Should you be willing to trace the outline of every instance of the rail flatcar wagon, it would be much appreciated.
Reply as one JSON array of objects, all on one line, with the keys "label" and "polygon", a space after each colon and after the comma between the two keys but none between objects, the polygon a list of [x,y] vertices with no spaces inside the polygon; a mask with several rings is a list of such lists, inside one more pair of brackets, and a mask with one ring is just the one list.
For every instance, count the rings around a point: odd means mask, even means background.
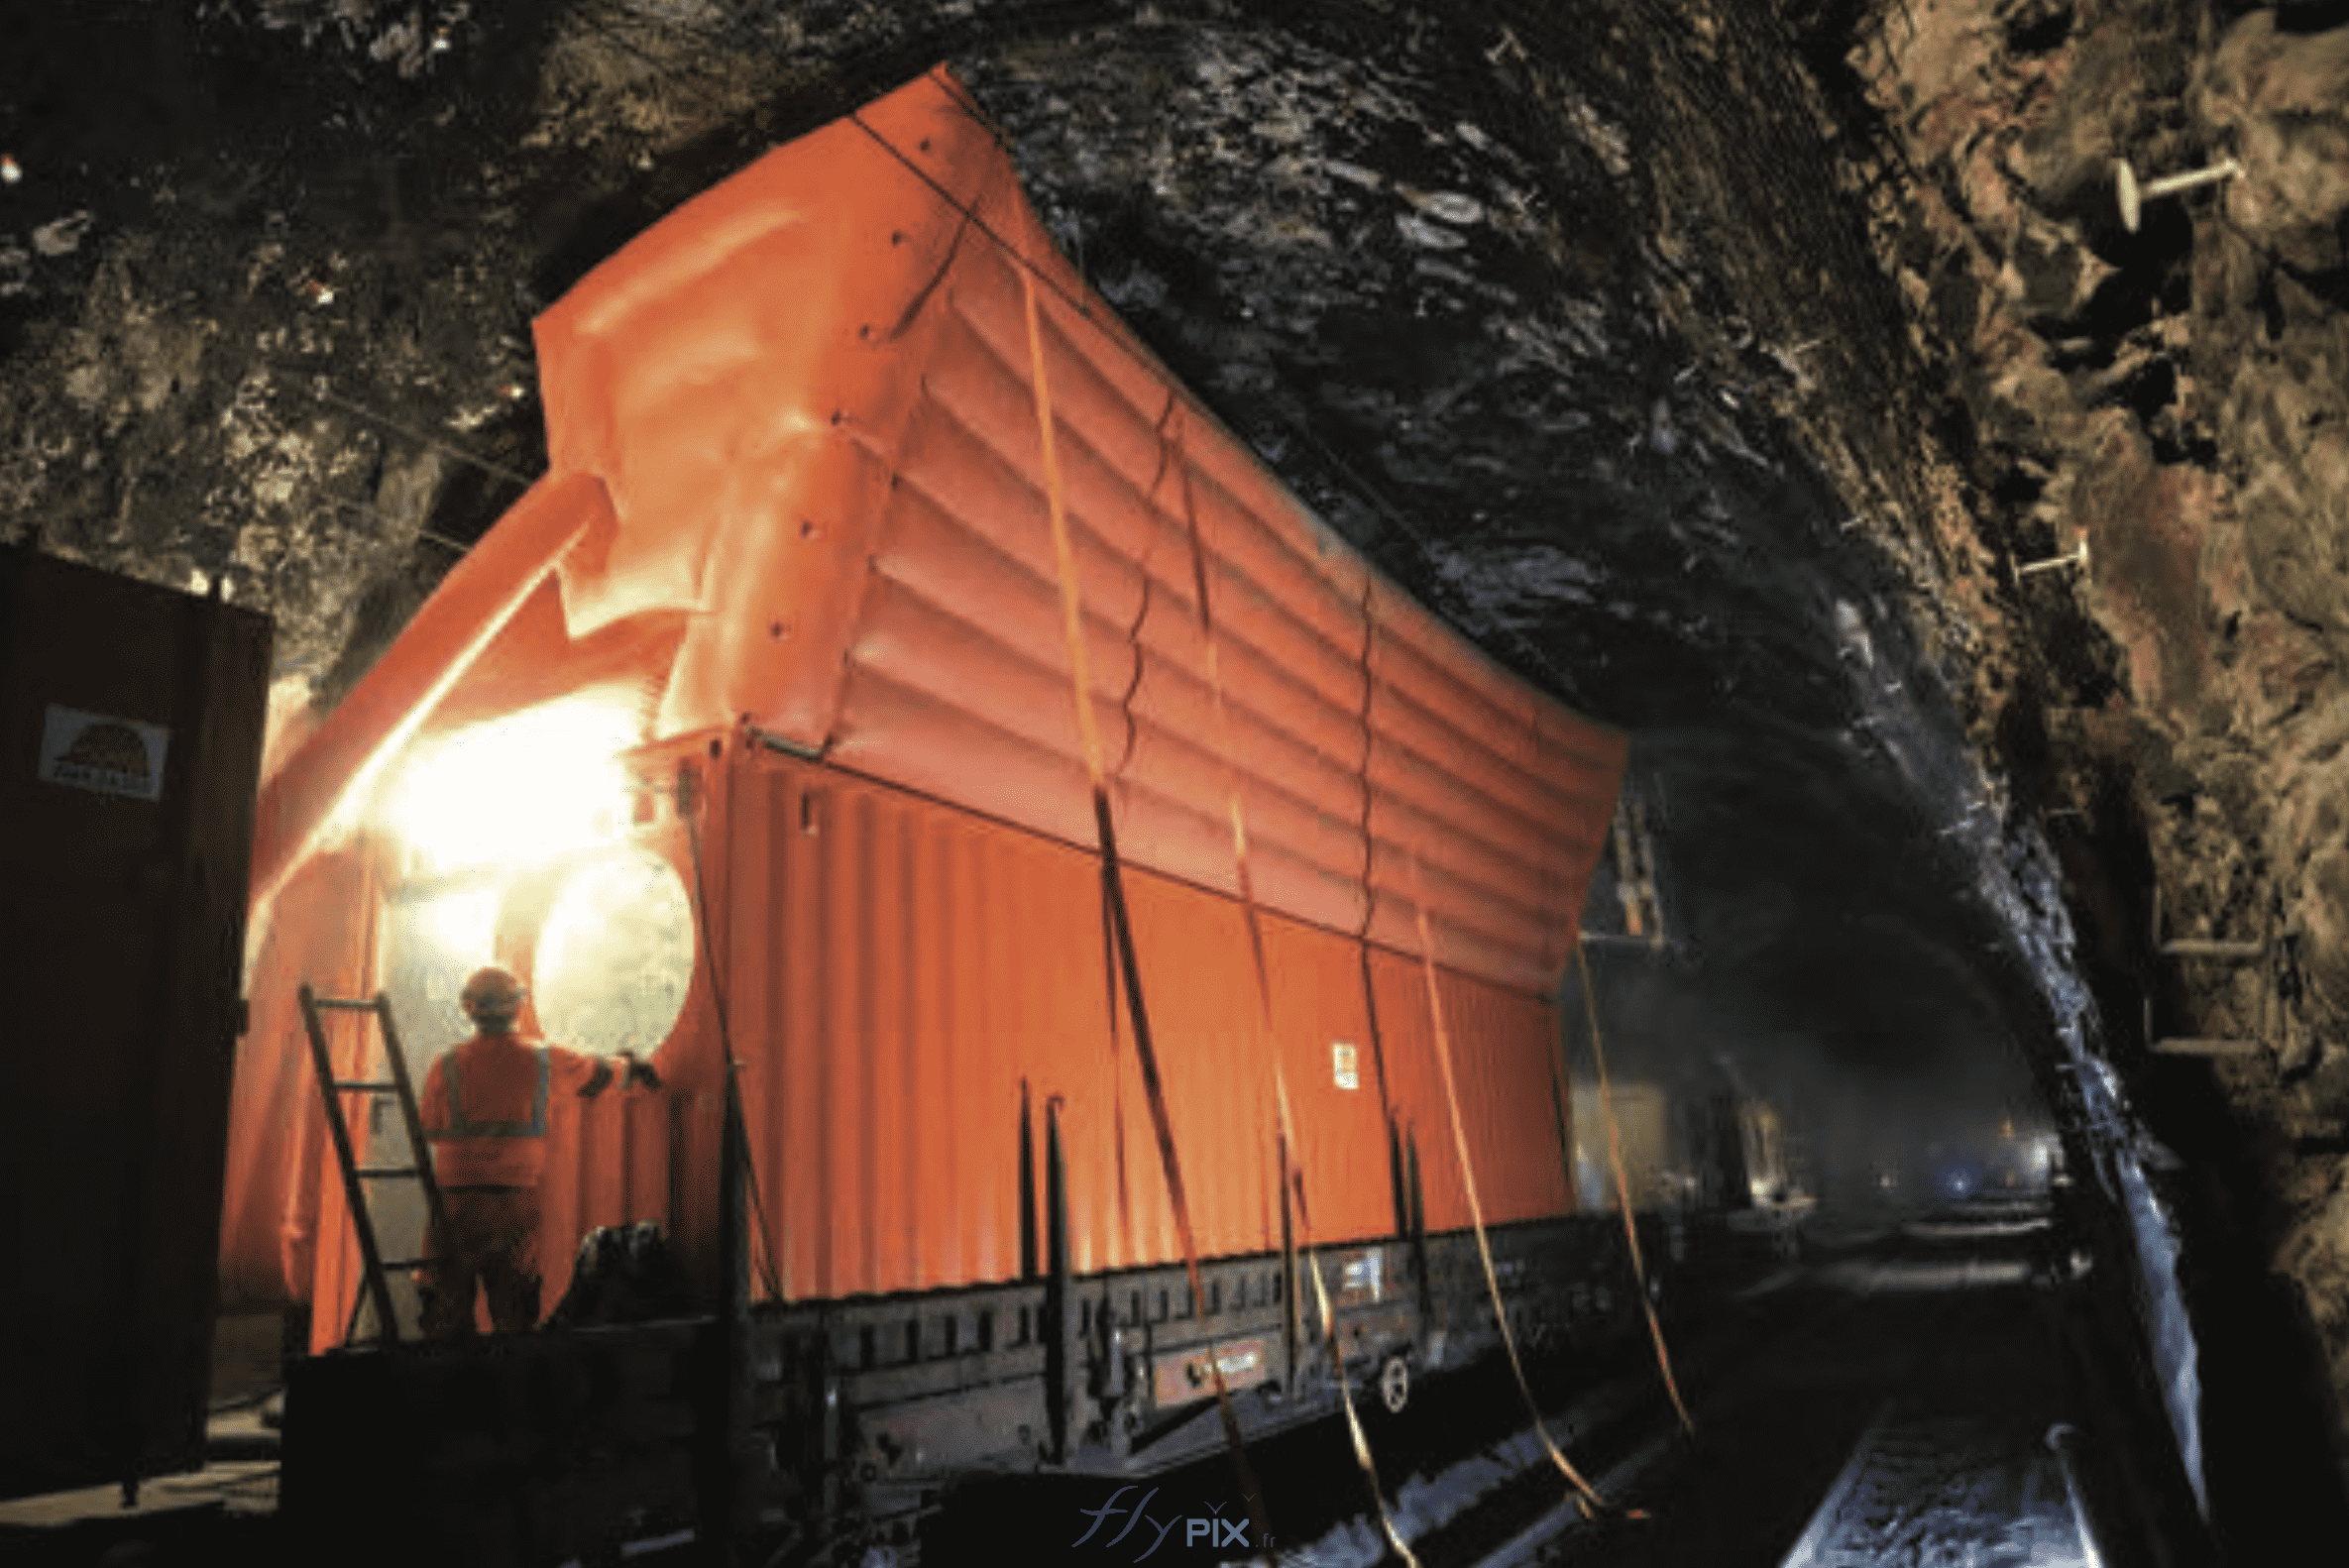
[{"label": "rail flatcar wagon", "polygon": [[[1616,797],[1626,742],[1502,671],[1365,565],[1181,390],[1055,251],[985,121],[941,71],[759,161],[627,245],[536,323],[551,469],[465,558],[361,683],[269,776],[260,807],[250,1033],[238,1070],[223,1268],[244,1296],[310,1301],[315,1351],[335,1351],[360,1318],[360,1264],[295,1007],[295,990],[392,998],[416,1074],[462,1031],[455,991],[473,965],[501,960],[530,981],[537,1031],[582,1048],[652,1050],[665,1091],[556,1107],[544,1200],[549,1300],[588,1227],[656,1221],[709,1296],[719,1296],[727,1064],[738,1089],[749,1200],[750,1402],[767,1522],[815,1531],[974,1467],[1131,1470],[1216,1442],[1215,1370],[1250,1433],[1331,1411],[1336,1390],[1302,1260],[1319,1264],[1349,1368],[1399,1406],[1413,1371],[1471,1360],[1497,1337],[1470,1222],[1472,1176],[1510,1312],[1527,1329],[1574,1331],[1634,1300],[1615,1220],[1578,1213],[1554,1000]],[[559,1561],[615,1491],[533,1504],[516,1485],[506,1554]],[[383,1350],[317,1358],[346,1383],[462,1438],[456,1395],[392,1398]],[[691,1378],[641,1335],[598,1389]],[[331,1041],[338,1077],[368,1078],[375,1039],[353,1023]],[[373,1166],[404,1162],[396,1119],[369,1121],[352,1102]],[[1179,1174],[1204,1288],[1190,1290],[1170,1174]],[[508,1342],[503,1377],[554,1355],[545,1334]],[[289,1406],[287,1499],[335,1466],[297,1463]],[[399,1196],[382,1181],[369,1201],[390,1233]],[[1438,1058],[1432,974],[1457,1095]],[[1249,932],[1260,915],[1269,1023]]]}]

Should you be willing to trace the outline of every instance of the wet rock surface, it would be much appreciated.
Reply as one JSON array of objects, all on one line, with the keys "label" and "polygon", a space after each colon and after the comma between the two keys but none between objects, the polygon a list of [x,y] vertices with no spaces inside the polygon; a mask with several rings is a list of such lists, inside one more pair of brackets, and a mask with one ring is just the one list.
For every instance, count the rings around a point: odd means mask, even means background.
[{"label": "wet rock surface", "polygon": [[[1783,1094],[1834,1083],[1911,1104],[1997,1103],[2026,1078],[2069,1105],[2050,1028],[2084,1029],[2188,1174],[2173,1182],[2209,1241],[2193,1267],[2291,1282],[2283,1342],[2312,1342],[2349,1390],[2349,20],[2332,7],[2066,0],[1733,1],[1165,3],[990,0],[732,6],[710,0],[203,0],[182,5],[24,8],[0,20],[0,514],[67,555],[266,608],[278,617],[284,713],[331,704],[544,463],[528,322],[624,240],[760,153],[946,59],[1002,131],[1055,237],[1141,335],[1309,504],[1505,663],[1637,736],[1637,783],[1659,826],[1673,956],[1600,962],[1612,1027],[1659,1056],[1728,1054]],[[2118,213],[2114,159],[2146,179],[2235,157],[2239,177]],[[2185,963],[2154,951],[2164,936],[2263,940],[2255,964]],[[2255,1040],[2215,1063],[2156,1055],[2151,1036]]]}]

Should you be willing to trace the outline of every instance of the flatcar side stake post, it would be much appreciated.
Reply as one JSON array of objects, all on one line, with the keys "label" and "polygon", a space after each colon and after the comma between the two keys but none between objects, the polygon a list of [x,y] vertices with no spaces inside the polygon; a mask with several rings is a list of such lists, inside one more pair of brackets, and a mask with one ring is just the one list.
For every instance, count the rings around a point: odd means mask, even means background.
[{"label": "flatcar side stake post", "polygon": [[1048,1425],[1053,1461],[1064,1465],[1072,1455],[1072,1416],[1077,1404],[1077,1370],[1081,1365],[1080,1347],[1076,1343],[1076,1331],[1065,1176],[1061,1131],[1062,1095],[1051,1095],[1046,1103],[1046,1181],[1048,1202],[1046,1327],[1046,1384],[1050,1401]]},{"label": "flatcar side stake post", "polygon": [[719,1260],[722,1295],[720,1309],[711,1325],[704,1466],[705,1507],[702,1531],[712,1564],[732,1568],[737,1559],[742,1457],[747,1447],[750,1363],[748,1340],[749,1258],[744,1168],[747,1161],[747,1139],[731,1061],[725,1067],[719,1205]]},{"label": "flatcar side stake post", "polygon": [[1287,1145],[1284,1140],[1280,1146],[1280,1176],[1282,1183],[1281,1233],[1282,1241],[1284,1311],[1283,1315],[1286,1362],[1284,1389],[1290,1398],[1295,1396],[1301,1369],[1300,1323],[1298,1309],[1298,1276]]}]

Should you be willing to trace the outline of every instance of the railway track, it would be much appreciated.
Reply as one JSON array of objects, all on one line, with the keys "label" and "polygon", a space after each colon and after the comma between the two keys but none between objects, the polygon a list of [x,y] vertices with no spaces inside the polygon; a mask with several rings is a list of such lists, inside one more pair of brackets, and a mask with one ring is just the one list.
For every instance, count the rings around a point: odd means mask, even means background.
[{"label": "railway track", "polygon": [[1977,1568],[2027,1564],[2034,1568],[2094,1568],[2099,1561],[2078,1514],[2063,1457],[2055,1443],[2018,1444],[2012,1427],[1976,1416],[1932,1413],[1887,1403],[1863,1436],[1783,1568],[1845,1568],[1849,1565],[1896,1562],[1923,1568]]},{"label": "railway track", "polygon": [[[1650,1362],[1629,1358],[1551,1407],[1549,1428],[1604,1497],[1653,1516],[1587,1519],[1527,1427],[1430,1472],[1401,1476],[1411,1457],[1381,1462],[1399,1526],[1425,1568],[1619,1568],[1706,1563],[1797,1566],[1789,1550],[1810,1550],[1800,1568],[1896,1560],[1938,1541],[1992,1549],[1975,1563],[2064,1562],[2069,1515],[2062,1464],[2042,1443],[2041,1410],[2016,1407],[2004,1423],[1987,1415],[1944,1414],[1953,1385],[2011,1390],[2039,1344],[2030,1275],[2003,1238],[1958,1250],[1935,1238],[1890,1233],[1857,1252],[1816,1263],[1675,1341],[1675,1360],[1700,1424],[1693,1439],[1676,1427]],[[1281,1543],[1284,1563],[1368,1568],[1383,1555],[1376,1522],[1365,1512]]]}]

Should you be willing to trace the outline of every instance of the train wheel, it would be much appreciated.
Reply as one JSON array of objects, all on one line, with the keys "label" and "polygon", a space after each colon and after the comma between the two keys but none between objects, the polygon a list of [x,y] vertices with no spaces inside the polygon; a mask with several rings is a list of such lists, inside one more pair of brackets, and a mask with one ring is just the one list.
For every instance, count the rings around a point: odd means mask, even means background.
[{"label": "train wheel", "polygon": [[1406,1359],[1400,1353],[1388,1357],[1381,1369],[1378,1380],[1379,1393],[1386,1410],[1393,1415],[1399,1415],[1407,1405],[1410,1394],[1410,1370]]}]

